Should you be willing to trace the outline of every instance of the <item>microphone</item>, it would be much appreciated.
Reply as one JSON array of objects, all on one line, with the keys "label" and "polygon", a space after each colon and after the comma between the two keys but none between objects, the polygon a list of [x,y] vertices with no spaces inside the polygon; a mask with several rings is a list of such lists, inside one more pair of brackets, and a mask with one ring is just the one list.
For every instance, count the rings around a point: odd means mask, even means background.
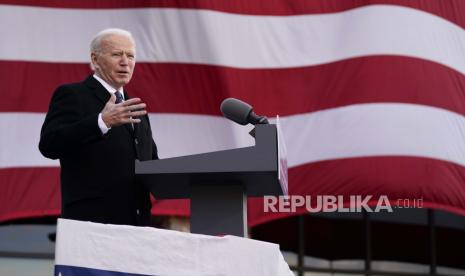
[{"label": "microphone", "polygon": [[240,100],[233,98],[227,98],[221,103],[220,109],[224,116],[229,119],[237,123],[242,125],[246,125],[250,123],[254,125],[259,124],[270,124],[265,116],[260,116],[254,113],[252,106]]}]

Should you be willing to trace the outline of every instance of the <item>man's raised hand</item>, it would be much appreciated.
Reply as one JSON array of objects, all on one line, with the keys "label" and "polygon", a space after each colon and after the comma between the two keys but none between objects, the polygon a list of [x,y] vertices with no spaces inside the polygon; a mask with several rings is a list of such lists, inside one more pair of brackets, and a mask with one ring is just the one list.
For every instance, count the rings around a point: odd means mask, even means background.
[{"label": "man's raised hand", "polygon": [[121,103],[115,104],[116,98],[115,94],[112,94],[109,100],[106,104],[101,113],[102,115],[102,119],[109,128],[129,123],[140,123],[141,120],[135,117],[142,116],[147,114],[146,108],[146,104],[141,102],[141,98],[132,98],[128,100]]}]

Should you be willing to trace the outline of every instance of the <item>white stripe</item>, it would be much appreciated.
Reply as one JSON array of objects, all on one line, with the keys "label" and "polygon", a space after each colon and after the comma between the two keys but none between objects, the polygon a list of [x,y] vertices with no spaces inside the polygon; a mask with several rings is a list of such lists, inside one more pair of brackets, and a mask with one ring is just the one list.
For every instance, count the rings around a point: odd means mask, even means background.
[{"label": "white stripe", "polygon": [[39,113],[2,113],[0,115],[0,128],[4,130],[0,138],[0,168],[18,167],[51,166],[57,166],[59,165],[58,161],[50,160],[42,157],[38,149],[38,145],[40,137],[41,126],[45,118],[45,114]]},{"label": "white stripe", "polygon": [[[200,115],[156,114],[151,114],[150,119],[153,126],[154,138],[158,146],[160,158],[170,157],[214,151],[254,145],[254,141],[247,133],[252,127],[243,127],[223,118],[214,116]],[[43,157],[37,148],[40,138],[40,130],[46,115],[42,113],[14,113],[2,112],[0,116],[0,129],[8,130],[0,136],[0,168],[14,167],[59,166],[58,161],[51,160]]]},{"label": "white stripe", "polygon": [[465,166],[465,117],[459,114],[447,110],[421,105],[390,103],[379,103],[375,104],[362,104],[330,109],[312,113],[285,117],[281,120],[288,150],[289,166],[294,167],[303,164],[327,160],[356,157],[383,156],[411,156],[432,158],[451,162]]},{"label": "white stripe", "polygon": [[375,55],[397,55],[413,57],[438,62],[465,74],[465,30],[458,26],[440,17],[414,9],[390,5],[372,5],[333,14],[286,16],[259,16],[231,14],[213,11],[180,9],[159,9],[155,8],[139,9],[89,10],[6,6],[0,6],[0,25],[9,27],[0,28],[0,59],[54,62],[85,62],[89,61],[88,44],[95,33],[104,28],[119,27],[131,30],[138,43],[138,60],[146,62],[169,62],[210,64],[242,68],[275,68],[309,66],[356,57]]},{"label": "white stripe", "polygon": [[[364,104],[337,108],[306,114],[282,117],[281,122],[288,150],[289,166],[293,167],[308,163],[343,158],[377,156],[412,156],[432,158],[451,162],[465,166],[465,117],[446,110],[426,106],[407,104]],[[254,145],[254,140],[247,134],[251,127],[243,127],[219,117],[199,115],[163,114],[151,114],[150,118],[161,158],[186,155]],[[45,114],[3,113],[0,117],[0,129],[8,129],[9,131],[0,136],[0,167],[17,167],[58,165],[58,163],[42,158],[37,148],[40,127]]]}]

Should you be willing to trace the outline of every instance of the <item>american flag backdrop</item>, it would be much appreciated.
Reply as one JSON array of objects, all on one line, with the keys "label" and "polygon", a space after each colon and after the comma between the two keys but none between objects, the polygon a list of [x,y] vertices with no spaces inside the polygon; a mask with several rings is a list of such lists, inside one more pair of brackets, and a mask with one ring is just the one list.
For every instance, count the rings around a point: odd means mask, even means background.
[{"label": "american flag backdrop", "polygon": [[[91,72],[89,65],[89,42],[101,29],[113,27],[127,29],[134,35],[137,45],[137,63],[133,79],[126,89],[132,95],[140,97],[147,103],[155,140],[162,158],[254,145],[248,134],[249,128],[236,125],[220,116],[219,105],[224,98],[235,97],[252,104],[256,112],[271,117],[280,115],[288,152],[289,178],[289,193],[301,195],[373,195],[374,199],[385,194],[392,200],[407,198],[423,198],[425,207],[442,209],[465,215],[465,0],[234,0],[137,1],[121,0],[83,1],[0,1],[0,222],[20,218],[60,214],[59,163],[41,156],[37,148],[40,130],[53,91],[59,84],[81,81]],[[154,201],[153,214],[189,215],[188,202],[184,200]],[[250,199],[249,204],[249,223],[253,225],[290,214],[264,214],[261,199]]]}]

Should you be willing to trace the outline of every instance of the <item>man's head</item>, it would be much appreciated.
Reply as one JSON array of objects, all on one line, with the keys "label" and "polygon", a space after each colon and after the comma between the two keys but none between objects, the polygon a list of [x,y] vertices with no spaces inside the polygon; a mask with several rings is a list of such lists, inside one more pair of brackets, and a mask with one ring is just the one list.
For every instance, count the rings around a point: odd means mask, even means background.
[{"label": "man's head", "polygon": [[127,84],[131,79],[135,65],[135,42],[130,32],[120,29],[105,29],[97,34],[90,44],[91,60],[91,64],[96,74],[117,90],[118,89]]}]

